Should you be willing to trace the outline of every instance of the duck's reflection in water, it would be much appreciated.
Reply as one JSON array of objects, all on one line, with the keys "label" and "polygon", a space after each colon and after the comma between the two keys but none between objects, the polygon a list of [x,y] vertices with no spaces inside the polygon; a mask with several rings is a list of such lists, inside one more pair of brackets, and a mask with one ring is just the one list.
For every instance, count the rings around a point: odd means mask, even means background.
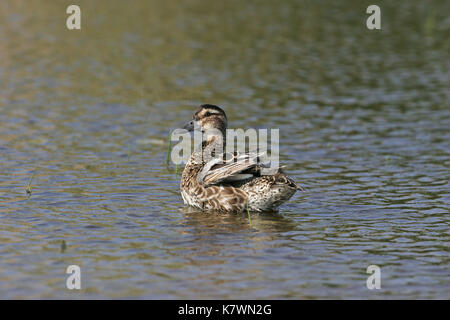
[{"label": "duck's reflection in water", "polygon": [[191,207],[184,207],[180,209],[184,216],[183,223],[202,234],[212,233],[213,234],[230,232],[248,235],[252,233],[259,233],[263,232],[275,235],[293,230],[295,225],[292,220],[278,212],[250,213],[250,219],[248,213],[225,213],[214,211],[204,211]]},{"label": "duck's reflection in water", "polygon": [[289,240],[282,234],[295,230],[295,224],[288,218],[276,212],[255,214],[257,213],[251,213],[251,224],[246,213],[235,214],[214,212],[205,212],[189,207],[184,207],[180,209],[183,214],[179,231],[185,250],[179,253],[193,265],[207,265],[224,264],[229,263],[231,259],[235,260],[240,258],[245,260],[252,257],[257,258],[264,255],[264,251],[274,249],[285,245]]}]

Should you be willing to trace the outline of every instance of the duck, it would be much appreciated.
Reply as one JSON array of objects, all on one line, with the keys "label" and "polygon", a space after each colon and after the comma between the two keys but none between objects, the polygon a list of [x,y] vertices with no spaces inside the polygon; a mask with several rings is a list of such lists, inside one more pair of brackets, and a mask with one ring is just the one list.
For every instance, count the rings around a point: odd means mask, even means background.
[{"label": "duck", "polygon": [[279,206],[287,201],[299,190],[304,191],[294,181],[283,172],[282,167],[275,168],[269,175],[263,169],[268,167],[261,163],[261,154],[255,153],[227,153],[223,152],[226,142],[227,117],[223,109],[215,105],[209,104],[202,104],[195,112],[192,118],[183,128],[192,132],[196,128],[202,132],[203,136],[201,147],[194,150],[186,164],[181,176],[180,189],[182,198],[185,204],[204,211],[235,212],[253,211],[252,212],[278,211]]}]

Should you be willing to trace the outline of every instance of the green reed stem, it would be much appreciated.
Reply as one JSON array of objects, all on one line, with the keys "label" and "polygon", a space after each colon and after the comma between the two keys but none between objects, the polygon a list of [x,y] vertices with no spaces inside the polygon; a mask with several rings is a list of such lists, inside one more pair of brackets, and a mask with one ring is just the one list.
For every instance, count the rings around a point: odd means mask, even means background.
[{"label": "green reed stem", "polygon": [[168,142],[167,155],[166,160],[166,164],[169,165],[170,161],[171,145],[171,140],[172,130],[169,131]]},{"label": "green reed stem", "polygon": [[32,193],[31,184],[35,174],[34,171],[28,183],[26,188],[26,192],[28,196],[31,196]]},{"label": "green reed stem", "polygon": [[252,223],[250,214],[248,204],[248,198],[246,201],[246,206],[248,217],[250,227],[252,228]]},{"label": "green reed stem", "polygon": [[60,252],[63,253],[64,253],[67,248],[67,245],[65,240],[62,240],[61,244],[61,248]]},{"label": "green reed stem", "polygon": [[[166,162],[167,168],[169,172],[173,172],[170,168],[170,161],[171,157],[170,157],[172,146],[171,140],[171,136],[173,131],[172,130],[169,132],[168,141],[167,153]],[[177,174],[178,174],[178,164],[175,164],[175,168],[174,173]]]}]

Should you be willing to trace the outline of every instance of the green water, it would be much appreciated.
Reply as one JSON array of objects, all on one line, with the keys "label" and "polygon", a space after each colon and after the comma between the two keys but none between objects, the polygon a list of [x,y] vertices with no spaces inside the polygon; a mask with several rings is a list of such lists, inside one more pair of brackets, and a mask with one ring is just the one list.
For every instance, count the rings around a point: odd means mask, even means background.
[{"label": "green water", "polygon": [[[66,1],[0,1],[0,298],[279,298],[302,299],[327,298],[450,299],[449,241],[450,89],[449,1],[378,1],[382,14],[382,29],[371,31],[365,27],[367,1],[172,1],[76,1],[82,12],[81,31],[66,30]],[[190,118],[198,104],[211,103],[224,107],[232,128],[280,128],[280,158],[290,176],[308,191],[297,194],[275,214],[251,214],[252,229],[246,213],[239,215],[206,214],[184,207],[179,192],[180,175],[166,169],[167,138],[169,131]],[[66,267],[73,264],[81,266],[82,290],[66,290]],[[381,266],[382,290],[368,290],[366,268],[372,264]],[[25,190],[30,182],[31,197]]]}]

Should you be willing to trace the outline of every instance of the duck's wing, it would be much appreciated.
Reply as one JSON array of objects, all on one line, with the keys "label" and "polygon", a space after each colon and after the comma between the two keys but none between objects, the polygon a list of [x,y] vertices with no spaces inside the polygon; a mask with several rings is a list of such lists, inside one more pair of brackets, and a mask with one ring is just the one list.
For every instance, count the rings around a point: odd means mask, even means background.
[{"label": "duck's wing", "polygon": [[225,154],[220,157],[211,160],[205,164],[203,170],[197,175],[197,181],[205,186],[223,183],[230,183],[251,178],[256,175],[259,175],[259,167],[261,166],[259,163],[259,158],[263,153],[251,153],[239,154]]}]

